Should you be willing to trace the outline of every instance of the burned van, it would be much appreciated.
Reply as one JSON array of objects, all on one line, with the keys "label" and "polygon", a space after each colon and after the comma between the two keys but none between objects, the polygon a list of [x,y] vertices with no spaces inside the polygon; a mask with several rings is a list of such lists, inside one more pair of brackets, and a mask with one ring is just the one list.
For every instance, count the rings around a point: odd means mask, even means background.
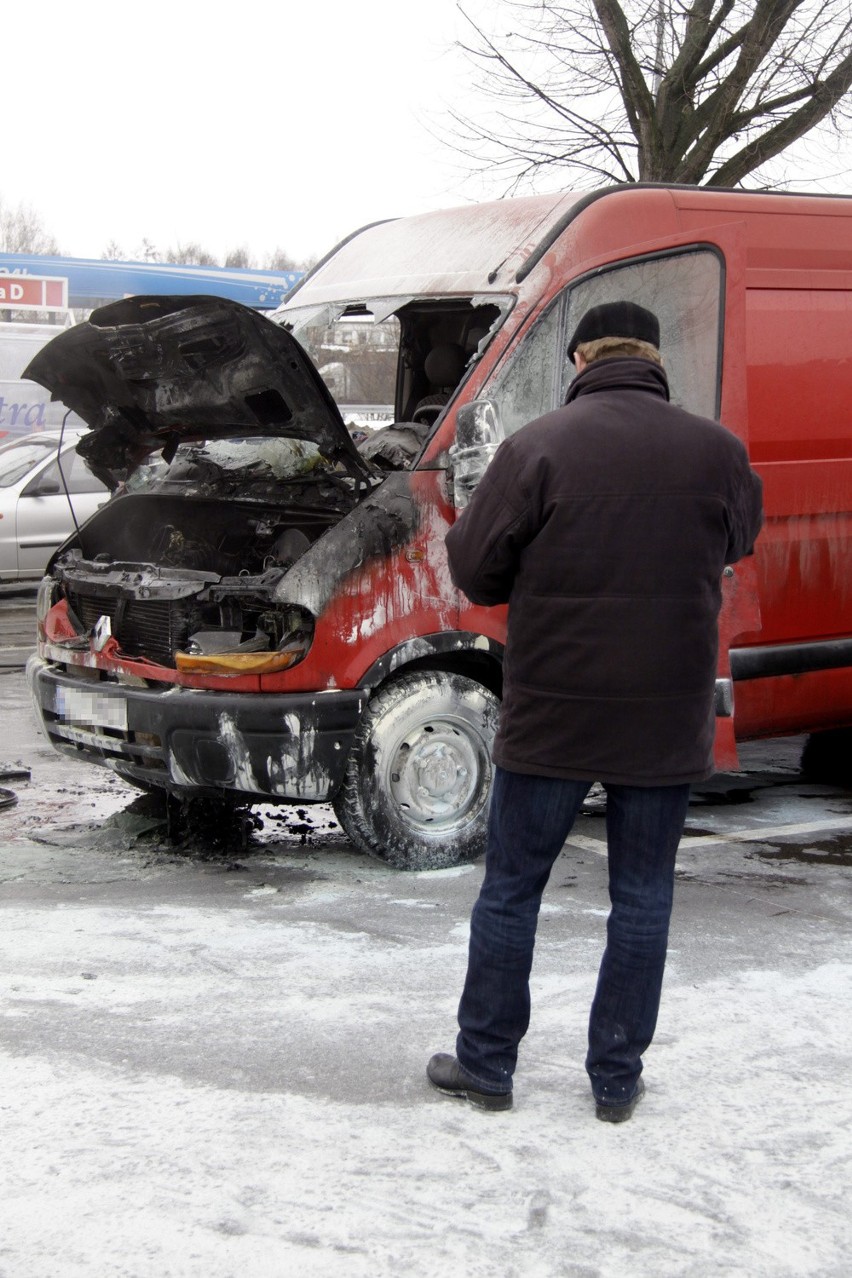
[{"label": "burned van", "polygon": [[[42,728],[57,750],[105,765],[143,787],[257,803],[330,802],[357,846],[403,869],[445,866],[476,856],[483,846],[491,779],[490,752],[499,706],[506,609],[474,606],[453,588],[443,538],[503,437],[563,401],[574,368],[564,358],[568,335],[587,307],[620,297],[638,301],[660,316],[662,349],[675,403],[721,420],[744,440],[765,485],[767,524],[754,557],[726,571],[717,692],[717,762],[736,767],[736,740],[783,733],[825,734],[852,726],[852,373],[848,358],[852,287],[852,199],[630,186],[593,193],[509,200],[382,223],[352,236],[318,265],[271,318],[217,298],[133,298],[103,308],[47,346],[25,371],[89,424],[78,450],[115,495],[56,553],[39,593],[38,650],[27,669]],[[361,420],[350,420],[353,397],[365,408]]]}]

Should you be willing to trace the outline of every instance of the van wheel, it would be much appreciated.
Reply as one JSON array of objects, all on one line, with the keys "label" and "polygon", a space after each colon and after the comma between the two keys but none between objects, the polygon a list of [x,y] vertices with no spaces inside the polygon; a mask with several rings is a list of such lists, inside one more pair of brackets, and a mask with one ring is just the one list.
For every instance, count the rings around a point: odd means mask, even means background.
[{"label": "van wheel", "polygon": [[801,758],[801,770],[804,777],[814,782],[838,786],[852,789],[852,728],[827,730],[809,735],[805,744]]},{"label": "van wheel", "polygon": [[405,675],[385,686],[371,699],[363,715],[334,807],[338,820],[354,845],[397,869],[420,870],[444,868],[475,859],[484,849],[492,776],[491,751],[496,729],[499,701],[493,693],[467,677],[447,672],[421,672]]}]

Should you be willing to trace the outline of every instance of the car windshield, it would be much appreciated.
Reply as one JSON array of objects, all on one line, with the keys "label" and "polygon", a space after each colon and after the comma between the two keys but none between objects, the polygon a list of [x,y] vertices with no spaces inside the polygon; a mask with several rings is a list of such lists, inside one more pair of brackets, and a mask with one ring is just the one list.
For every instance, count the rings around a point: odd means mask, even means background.
[{"label": "car windshield", "polygon": [[34,466],[56,452],[56,443],[50,440],[38,439],[26,439],[0,450],[0,488],[10,487],[18,482],[32,470]]}]

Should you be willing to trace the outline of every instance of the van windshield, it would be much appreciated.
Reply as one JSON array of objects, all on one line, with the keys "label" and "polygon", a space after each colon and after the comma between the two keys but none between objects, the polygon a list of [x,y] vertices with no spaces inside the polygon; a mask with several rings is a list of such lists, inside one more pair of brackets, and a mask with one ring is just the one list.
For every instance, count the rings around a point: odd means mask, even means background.
[{"label": "van windshield", "polygon": [[282,308],[274,317],[291,331],[313,360],[351,432],[367,431],[394,421],[432,423],[449,400],[509,310],[511,298],[421,298],[369,298],[359,305]]},{"label": "van windshield", "polygon": [[340,410],[348,428],[386,424],[394,419],[395,388],[400,339],[400,323],[394,314],[378,320],[366,311],[330,318],[326,316],[310,317],[294,333],[314,363]]}]

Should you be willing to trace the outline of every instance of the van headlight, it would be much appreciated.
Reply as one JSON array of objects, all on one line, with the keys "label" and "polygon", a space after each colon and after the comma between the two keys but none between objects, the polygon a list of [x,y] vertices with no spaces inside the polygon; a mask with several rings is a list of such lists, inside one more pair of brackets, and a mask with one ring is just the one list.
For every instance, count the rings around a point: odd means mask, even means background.
[{"label": "van headlight", "polygon": [[200,630],[189,636],[185,648],[175,654],[175,666],[182,672],[225,675],[268,674],[291,668],[303,660],[310,650],[314,633],[314,616],[306,609],[292,604],[282,609],[270,610],[257,616],[255,633],[247,636],[243,631],[224,628]]},{"label": "van headlight", "polygon": [[58,583],[51,577],[47,576],[42,579],[38,589],[37,598],[36,614],[39,631],[42,632],[46,617],[59,598]]}]

